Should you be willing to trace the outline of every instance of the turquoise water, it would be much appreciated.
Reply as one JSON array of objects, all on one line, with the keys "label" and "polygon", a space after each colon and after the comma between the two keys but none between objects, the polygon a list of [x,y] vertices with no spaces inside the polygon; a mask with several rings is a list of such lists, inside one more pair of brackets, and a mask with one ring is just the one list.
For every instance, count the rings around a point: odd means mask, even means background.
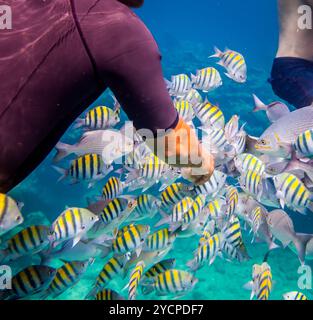
[{"label": "turquoise water", "polygon": [[[264,113],[252,113],[253,104],[252,93],[256,93],[264,102],[270,102],[276,99],[267,81],[275,51],[278,32],[277,27],[276,8],[273,0],[262,1],[257,5],[249,1],[236,2],[230,1],[198,1],[192,5],[187,1],[147,1],[144,8],[137,12],[149,27],[159,43],[163,58],[164,74],[166,78],[179,73],[194,73],[198,69],[211,66],[216,67],[215,60],[207,58],[213,51],[214,44],[222,49],[226,46],[240,52],[245,56],[248,67],[248,81],[244,84],[238,84],[223,76],[223,86],[208,95],[209,101],[218,103],[228,121],[233,114],[239,114],[241,123],[247,123],[245,128],[250,135],[259,136],[269,124]],[[56,183],[59,176],[50,166],[54,150],[30,176],[10,193],[16,199],[24,203],[23,213],[25,217],[37,222],[42,221],[43,215],[51,223],[67,206],[83,207],[87,206],[87,198],[94,198],[101,194],[102,182],[90,189],[83,183],[72,185],[65,183]],[[183,299],[249,299],[250,293],[243,288],[244,284],[251,280],[251,272],[253,263],[261,263],[268,247],[264,244],[251,244],[251,237],[244,231],[244,237],[251,260],[243,263],[229,262],[217,258],[212,266],[204,267],[197,272],[198,283],[192,292]],[[298,290],[297,286],[298,276],[297,271],[299,264],[297,256],[288,249],[279,249],[272,253],[269,259],[275,284],[270,299],[281,299],[283,293]],[[65,292],[57,299],[83,299],[88,292],[105,261],[98,259],[88,270],[80,282],[71,290]],[[173,257],[177,259],[177,269],[184,269],[186,262],[192,258],[193,252],[197,245],[198,237],[187,239],[177,239],[173,249],[166,258]],[[70,128],[61,140],[68,143],[74,143],[81,133]],[[113,106],[107,91],[91,106],[104,105]],[[307,224],[292,214],[297,231],[310,232],[303,226]],[[127,282],[127,278],[112,282],[111,288],[120,292]],[[139,294],[137,299],[158,298],[153,295],[143,297]],[[123,114],[123,121],[127,119]],[[303,292],[310,296],[310,292]],[[126,291],[121,294],[126,296]]]}]

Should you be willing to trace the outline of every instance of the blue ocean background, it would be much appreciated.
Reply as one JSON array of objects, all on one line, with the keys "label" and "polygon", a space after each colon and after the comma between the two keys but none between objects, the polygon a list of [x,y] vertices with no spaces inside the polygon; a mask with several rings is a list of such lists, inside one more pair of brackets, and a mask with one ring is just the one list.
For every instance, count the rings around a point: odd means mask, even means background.
[{"label": "blue ocean background", "polygon": [[[252,113],[253,105],[252,93],[257,94],[265,103],[277,100],[268,81],[273,60],[276,54],[278,39],[278,15],[276,1],[270,0],[254,1],[248,0],[236,1],[228,0],[218,1],[198,0],[194,1],[180,0],[146,0],[144,6],[136,12],[146,24],[158,42],[162,57],[164,76],[168,78],[179,73],[195,73],[197,69],[215,65],[216,60],[207,58],[214,52],[214,45],[222,49],[227,47],[242,53],[245,57],[248,67],[248,81],[244,84],[238,84],[223,76],[223,86],[207,96],[209,100],[219,104],[227,120],[234,114],[240,115],[241,124],[247,122],[246,129],[250,135],[259,136],[269,124],[264,113]],[[24,203],[23,213],[36,221],[45,218],[51,222],[63,211],[66,206],[85,207],[88,199],[100,195],[103,182],[90,189],[84,184],[57,183],[58,174],[51,166],[51,160],[56,151],[52,151],[40,166],[23,182],[10,193],[15,199]],[[264,244],[250,244],[252,238],[244,234],[251,260],[242,264],[236,263],[228,263],[218,258],[212,266],[201,269],[197,275],[199,282],[195,289],[183,299],[249,299],[250,293],[243,288],[244,284],[250,280],[253,263],[261,263],[268,247]],[[297,282],[299,276],[297,272],[299,265],[297,256],[288,249],[279,249],[272,253],[269,259],[275,284],[271,299],[281,299],[284,292],[298,290]],[[80,283],[59,297],[59,299],[83,299],[105,261],[101,260],[95,263],[88,271]],[[192,240],[179,239],[169,257],[177,257],[177,267],[184,268],[184,264],[191,259],[197,243],[197,237]],[[291,213],[297,232],[313,233],[313,219],[302,217],[298,214]],[[61,141],[69,143],[75,143],[81,133],[70,128]],[[89,107],[104,105],[113,106],[107,91]],[[118,291],[125,285],[125,281],[113,283],[112,287]],[[61,164],[66,167],[68,161]],[[139,295],[139,299],[147,298]],[[157,298],[153,295],[148,298]],[[224,70],[217,66],[221,72]]]}]

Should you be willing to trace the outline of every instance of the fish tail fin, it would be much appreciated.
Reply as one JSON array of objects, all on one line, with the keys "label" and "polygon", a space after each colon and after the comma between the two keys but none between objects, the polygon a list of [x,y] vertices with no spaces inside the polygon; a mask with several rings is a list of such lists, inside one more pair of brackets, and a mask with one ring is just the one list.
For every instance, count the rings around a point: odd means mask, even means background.
[{"label": "fish tail fin", "polygon": [[196,77],[197,79],[196,75],[195,75],[191,73],[191,82],[194,83],[196,82]]},{"label": "fish tail fin", "polygon": [[60,142],[59,141],[55,147],[57,151],[57,154],[54,156],[53,161],[55,163],[60,161],[64,158],[71,154],[71,145]]},{"label": "fish tail fin", "polygon": [[63,180],[67,177],[68,173],[68,170],[60,167],[55,166],[51,166],[61,175],[57,181],[59,182]]},{"label": "fish tail fin", "polygon": [[309,234],[297,234],[297,236],[294,242],[294,244],[298,253],[298,255],[299,259],[302,264],[305,262],[306,248],[308,243],[312,238],[313,236]]},{"label": "fish tail fin", "polygon": [[97,289],[95,286],[94,288],[90,290],[88,294],[86,296],[84,300],[89,300],[93,298],[96,294],[97,293]]},{"label": "fish tail fin", "polygon": [[156,223],[154,227],[155,227],[155,228],[168,223],[170,222],[170,216],[165,216],[167,217],[164,217]]},{"label": "fish tail fin", "polygon": [[254,103],[254,107],[253,112],[257,112],[262,110],[265,111],[267,110],[267,106],[254,94],[253,95]]},{"label": "fish tail fin", "polygon": [[114,107],[113,109],[116,114],[119,115],[120,113],[121,106],[117,99],[116,98],[114,94],[111,94],[112,100],[113,98]]},{"label": "fish tail fin", "polygon": [[73,129],[77,129],[83,127],[85,123],[85,120],[82,118],[78,118],[75,122],[73,128]]},{"label": "fish tail fin", "polygon": [[137,169],[131,169],[131,170],[126,176],[125,185],[126,183],[126,185],[130,183],[139,177],[139,170]]},{"label": "fish tail fin", "polygon": [[164,79],[167,89],[171,89],[172,85],[172,82],[165,78]]},{"label": "fish tail fin", "polygon": [[215,53],[212,55],[208,57],[210,58],[220,58],[223,54],[223,53],[220,49],[215,46],[214,45],[214,49]]},{"label": "fish tail fin", "polygon": [[197,270],[198,266],[197,262],[195,258],[194,258],[190,260],[186,263],[186,265],[191,271],[193,271]]},{"label": "fish tail fin", "polygon": [[276,243],[272,241],[269,245],[269,249],[268,247],[269,251],[280,248],[280,246],[276,244]]}]

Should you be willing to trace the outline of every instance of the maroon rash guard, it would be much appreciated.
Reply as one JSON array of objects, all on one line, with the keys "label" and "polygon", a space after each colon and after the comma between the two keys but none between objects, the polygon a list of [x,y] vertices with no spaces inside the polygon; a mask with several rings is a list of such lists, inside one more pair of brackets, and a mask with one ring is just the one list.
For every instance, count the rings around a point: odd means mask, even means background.
[{"label": "maroon rash guard", "polygon": [[138,17],[125,5],[115,0],[12,0],[3,2],[11,6],[13,18],[13,30],[0,30],[0,72],[2,79],[0,83],[0,192],[7,192],[23,179],[43,160],[73,121],[108,87],[112,90],[137,129],[147,128],[152,130],[174,128],[178,121],[178,116],[167,90],[163,79],[158,48],[151,34]]}]

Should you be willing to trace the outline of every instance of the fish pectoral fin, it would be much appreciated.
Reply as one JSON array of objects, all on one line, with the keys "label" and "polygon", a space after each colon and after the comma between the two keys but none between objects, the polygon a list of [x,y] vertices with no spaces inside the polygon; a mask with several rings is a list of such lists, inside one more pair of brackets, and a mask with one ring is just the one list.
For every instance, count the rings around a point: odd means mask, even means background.
[{"label": "fish pectoral fin", "polygon": [[79,241],[80,241],[83,234],[84,233],[81,233],[79,234],[73,239],[72,248],[76,246]]}]

